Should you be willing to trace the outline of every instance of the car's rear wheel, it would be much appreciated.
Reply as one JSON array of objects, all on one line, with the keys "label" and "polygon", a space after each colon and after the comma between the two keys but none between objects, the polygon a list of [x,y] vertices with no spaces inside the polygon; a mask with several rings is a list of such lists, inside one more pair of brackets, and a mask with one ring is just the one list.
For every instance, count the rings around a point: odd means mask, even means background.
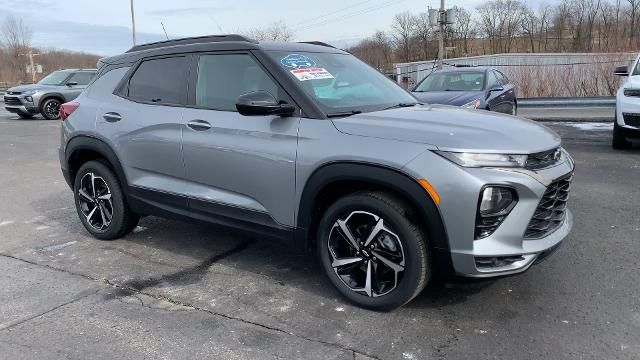
[{"label": "car's rear wheel", "polygon": [[616,117],[614,120],[613,136],[612,143],[612,147],[615,149],[628,149],[632,147],[632,143],[625,139],[624,135],[622,134],[622,130],[618,124],[617,119],[617,109],[616,112]]},{"label": "car's rear wheel", "polygon": [[409,220],[409,206],[398,197],[382,192],[360,192],[342,197],[328,208],[321,218],[317,234],[317,245],[318,255],[327,276],[340,293],[355,304],[369,309],[386,311],[394,309],[407,303],[423,290],[431,276],[428,245],[425,233],[415,224]]},{"label": "car's rear wheel", "polygon": [[110,240],[117,239],[127,234],[137,225],[139,218],[129,207],[123,194],[121,186],[116,176],[111,169],[101,162],[97,161],[89,161],[80,167],[74,181],[74,197],[78,215],[85,228],[95,237],[102,240]]},{"label": "car's rear wheel", "polygon": [[41,115],[46,119],[50,120],[54,120],[59,119],[59,115],[61,104],[62,104],[60,100],[53,98],[44,101],[41,106]]}]

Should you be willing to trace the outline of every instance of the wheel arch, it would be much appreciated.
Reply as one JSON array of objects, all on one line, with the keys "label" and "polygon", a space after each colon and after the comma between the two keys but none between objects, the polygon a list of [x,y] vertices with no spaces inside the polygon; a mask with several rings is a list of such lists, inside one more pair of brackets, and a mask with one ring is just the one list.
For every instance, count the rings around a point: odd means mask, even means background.
[{"label": "wheel arch", "polygon": [[53,98],[58,100],[62,103],[65,103],[66,101],[63,95],[59,93],[47,93],[41,97],[38,104],[38,107],[41,111],[44,103],[48,100]]},{"label": "wheel arch", "polygon": [[322,166],[313,173],[306,182],[300,200],[297,219],[297,225],[306,240],[305,246],[312,245],[318,222],[323,210],[340,197],[352,192],[369,189],[386,191],[396,194],[408,202],[417,213],[417,221],[427,233],[429,240],[429,246],[438,252],[446,252],[448,260],[446,265],[450,264],[449,243],[440,212],[428,193],[416,180],[401,171],[382,165],[357,162],[334,162]]},{"label": "wheel arch", "polygon": [[85,163],[92,160],[99,160],[106,161],[108,166],[114,171],[122,187],[126,188],[128,184],[124,171],[114,150],[105,142],[99,139],[92,137],[80,135],[73,138],[68,142],[65,151],[66,168],[68,172],[69,184],[73,189],[73,186],[78,169]]}]

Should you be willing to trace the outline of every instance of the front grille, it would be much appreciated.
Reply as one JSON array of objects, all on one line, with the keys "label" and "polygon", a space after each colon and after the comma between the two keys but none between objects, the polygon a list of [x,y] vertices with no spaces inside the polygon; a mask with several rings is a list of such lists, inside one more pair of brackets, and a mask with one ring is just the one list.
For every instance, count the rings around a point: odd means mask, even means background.
[{"label": "front grille", "polygon": [[18,95],[22,94],[22,92],[16,91],[7,91],[6,94],[9,95]]},{"label": "front grille", "polygon": [[561,152],[560,148],[555,148],[550,150],[528,155],[525,167],[530,170],[538,170],[546,168],[553,166],[558,163],[561,157]]},{"label": "front grille", "polygon": [[572,174],[557,180],[551,183],[545,192],[529,223],[524,235],[524,239],[538,239],[546,236],[559,228],[562,224],[566,215],[566,206],[570,190],[572,178]]},{"label": "front grille", "polygon": [[623,119],[625,124],[628,125],[633,126],[640,127],[640,113],[623,113]]},{"label": "front grille", "polygon": [[22,105],[21,101],[16,97],[11,97],[5,96],[4,99],[5,105],[15,105],[19,106]]}]

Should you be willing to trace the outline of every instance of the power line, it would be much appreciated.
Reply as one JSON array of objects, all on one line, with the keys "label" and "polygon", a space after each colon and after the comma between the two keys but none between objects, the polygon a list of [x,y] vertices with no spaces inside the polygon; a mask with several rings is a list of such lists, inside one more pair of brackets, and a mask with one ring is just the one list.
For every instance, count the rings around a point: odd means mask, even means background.
[{"label": "power line", "polygon": [[327,19],[323,21],[306,25],[301,27],[295,28],[292,30],[298,31],[305,30],[311,28],[325,25],[334,22],[342,20],[353,17],[357,15],[361,15],[382,9],[405,1],[407,0],[394,0],[392,1],[385,2],[379,5],[373,6],[343,15],[333,19]]},{"label": "power line", "polygon": [[355,4],[350,5],[328,13],[311,18],[293,24],[291,25],[295,27],[295,26],[307,23],[311,21],[317,20],[322,18],[342,12],[342,11],[350,9],[366,3],[370,3],[370,0],[366,0],[366,1],[359,2]]}]

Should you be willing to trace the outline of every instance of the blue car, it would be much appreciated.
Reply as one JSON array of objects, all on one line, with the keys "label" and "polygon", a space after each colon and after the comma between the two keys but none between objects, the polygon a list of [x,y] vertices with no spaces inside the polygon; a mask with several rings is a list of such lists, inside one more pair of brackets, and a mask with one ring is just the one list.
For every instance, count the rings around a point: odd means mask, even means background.
[{"label": "blue car", "polygon": [[481,109],[516,115],[517,111],[517,105],[516,86],[501,72],[492,68],[469,67],[460,67],[433,72],[424,79],[412,90],[412,94],[422,102],[433,104],[442,104],[474,109]]}]

